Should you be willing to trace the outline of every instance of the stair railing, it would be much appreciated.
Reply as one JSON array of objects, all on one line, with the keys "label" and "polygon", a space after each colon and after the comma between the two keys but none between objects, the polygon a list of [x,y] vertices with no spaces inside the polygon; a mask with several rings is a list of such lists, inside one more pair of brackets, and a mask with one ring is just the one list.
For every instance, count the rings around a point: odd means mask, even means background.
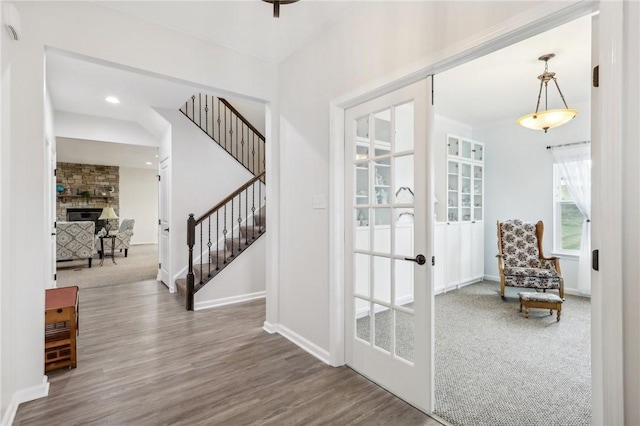
[{"label": "stair railing", "polygon": [[[264,171],[243,185],[207,212],[196,219],[191,213],[187,221],[187,243],[189,251],[186,298],[186,310],[194,310],[194,296],[208,281],[265,232],[266,193],[264,185],[265,179]],[[194,266],[197,270],[199,277],[196,283]],[[194,260],[194,246],[195,253],[198,257]]]},{"label": "stair railing", "polygon": [[190,120],[231,155],[255,176],[265,171],[265,137],[239,112],[226,99],[201,93],[191,97],[180,110]]}]

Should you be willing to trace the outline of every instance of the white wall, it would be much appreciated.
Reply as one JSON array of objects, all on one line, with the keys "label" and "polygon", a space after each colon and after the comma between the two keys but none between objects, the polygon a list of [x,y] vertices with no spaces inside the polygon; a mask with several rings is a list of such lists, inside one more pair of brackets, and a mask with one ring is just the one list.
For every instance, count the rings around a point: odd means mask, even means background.
[{"label": "white wall", "polygon": [[[545,225],[543,248],[545,255],[552,255],[553,241],[553,162],[551,154],[545,146],[590,140],[590,105],[575,105],[579,112],[578,117],[561,127],[549,130],[548,133],[527,129],[518,125],[512,117],[481,127],[474,127],[474,138],[485,143],[485,276],[498,277],[497,261],[495,257],[497,253],[497,235],[496,222],[518,218],[535,223],[541,219]],[[561,267],[565,281],[565,289],[577,291],[577,269],[578,263],[576,259],[562,258]]]},{"label": "white wall", "polygon": [[120,222],[124,219],[135,219],[134,234],[131,240],[131,244],[156,244],[158,241],[158,184],[157,171],[153,170],[129,168],[120,167],[119,172],[120,203],[119,212]]},{"label": "white wall", "polygon": [[214,280],[196,294],[194,303],[197,310],[245,300],[258,297],[264,297],[266,276],[265,272],[266,246],[266,238],[262,236],[250,246],[228,266],[217,275]]},{"label": "white wall", "polygon": [[[327,210],[312,209],[311,194],[329,194],[329,102],[350,93],[357,93],[360,88],[373,85],[390,76],[404,76],[403,70],[414,71],[422,64],[429,65],[446,46],[451,46],[525,11],[535,3],[501,2],[488,4],[477,2],[360,2],[346,10],[336,24],[317,36],[301,50],[280,64],[279,87],[280,110],[281,216],[279,314],[280,323],[321,348],[329,350],[329,218]],[[374,31],[368,31],[372,23],[376,23]]]},{"label": "white wall", "polygon": [[187,265],[188,253],[186,242],[187,218],[194,212],[196,219],[253,177],[249,172],[222,148],[205,134],[178,110],[157,109],[155,110],[171,123],[171,206],[170,231],[171,239],[172,279],[185,276],[184,270]]},{"label": "white wall", "polygon": [[[48,169],[44,146],[44,68],[45,46],[59,49],[197,84],[204,87],[219,88],[254,98],[269,100],[273,98],[276,85],[276,66],[263,60],[241,54],[98,5],[92,2],[19,2],[15,4],[20,14],[23,35],[18,43],[10,41],[5,30],[1,31],[3,39],[1,55],[3,85],[2,102],[3,119],[2,136],[2,237],[2,357],[1,374],[2,398],[0,415],[4,416],[12,406],[11,399],[17,397],[27,400],[41,396],[46,391],[43,385],[43,341],[42,313],[44,309],[43,286],[49,274],[50,258],[46,250],[50,237],[46,207],[46,179],[44,175]],[[31,229],[30,239],[16,230]],[[34,264],[33,259],[39,259],[43,262]]]}]

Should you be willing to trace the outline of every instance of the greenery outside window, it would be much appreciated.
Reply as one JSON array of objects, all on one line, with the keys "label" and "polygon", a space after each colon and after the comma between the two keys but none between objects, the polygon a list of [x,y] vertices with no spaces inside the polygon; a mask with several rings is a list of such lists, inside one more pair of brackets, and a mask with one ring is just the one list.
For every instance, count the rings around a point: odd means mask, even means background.
[{"label": "greenery outside window", "polygon": [[554,173],[554,222],[553,226],[554,242],[554,252],[559,254],[578,255],[581,245],[582,227],[585,217],[580,211],[564,182],[559,171],[559,166],[554,164],[553,175]]}]

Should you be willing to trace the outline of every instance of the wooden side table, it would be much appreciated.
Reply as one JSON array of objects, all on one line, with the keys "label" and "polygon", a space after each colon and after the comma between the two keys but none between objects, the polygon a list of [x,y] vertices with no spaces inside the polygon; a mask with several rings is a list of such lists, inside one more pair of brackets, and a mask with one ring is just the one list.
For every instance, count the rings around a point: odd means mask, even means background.
[{"label": "wooden side table", "polygon": [[45,372],[65,367],[77,368],[76,338],[78,331],[78,286],[45,290]]},{"label": "wooden side table", "polygon": [[110,239],[111,241],[111,253],[110,257],[111,257],[114,264],[118,264],[115,261],[114,250],[115,244],[115,240],[116,236],[114,235],[107,235],[103,236],[100,236],[101,255],[100,266],[103,266],[104,259],[106,256],[106,254],[104,250],[104,240],[106,239]]}]

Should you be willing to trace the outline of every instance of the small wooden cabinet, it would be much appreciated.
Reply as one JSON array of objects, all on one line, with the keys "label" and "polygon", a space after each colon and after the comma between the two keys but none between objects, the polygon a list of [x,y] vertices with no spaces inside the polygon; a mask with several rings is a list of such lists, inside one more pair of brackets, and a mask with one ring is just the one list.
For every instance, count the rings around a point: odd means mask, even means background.
[{"label": "small wooden cabinet", "polygon": [[78,286],[46,290],[45,297],[45,373],[60,368],[76,368],[77,362],[76,337],[78,332]]}]

